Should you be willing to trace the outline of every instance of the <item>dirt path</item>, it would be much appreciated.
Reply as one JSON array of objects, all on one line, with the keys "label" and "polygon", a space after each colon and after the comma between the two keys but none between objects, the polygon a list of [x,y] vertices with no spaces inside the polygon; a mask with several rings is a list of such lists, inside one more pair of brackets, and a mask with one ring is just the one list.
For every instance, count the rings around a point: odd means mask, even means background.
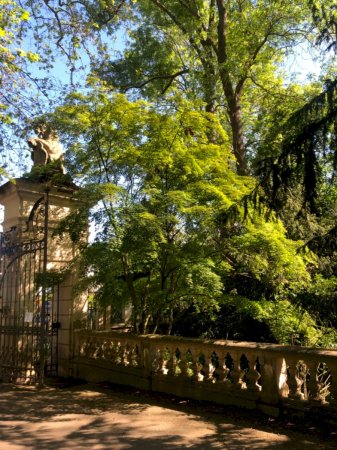
[{"label": "dirt path", "polygon": [[73,387],[36,389],[32,387],[14,387],[0,384],[0,450],[20,450],[25,449],[40,450],[67,449],[158,450],[168,450],[179,449],[202,450],[222,449],[237,450],[285,449],[294,450],[321,450],[337,448],[337,434],[335,440],[323,441],[319,436],[296,432],[282,428],[273,422],[254,420],[254,414],[250,412],[250,417],[237,411],[233,414],[229,410],[225,413],[181,400],[174,400],[159,398],[135,391],[131,391],[87,385]]}]

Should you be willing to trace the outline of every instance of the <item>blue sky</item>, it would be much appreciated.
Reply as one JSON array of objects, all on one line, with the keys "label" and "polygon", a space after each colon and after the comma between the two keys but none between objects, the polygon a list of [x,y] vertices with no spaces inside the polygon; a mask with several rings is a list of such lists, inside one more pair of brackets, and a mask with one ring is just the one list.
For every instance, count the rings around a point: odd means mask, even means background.
[{"label": "blue sky", "polygon": [[[287,78],[287,82],[294,81],[302,83],[306,83],[310,77],[318,78],[321,68],[321,64],[318,60],[318,53],[308,51],[308,46],[302,44],[297,47],[296,52],[288,56],[286,61],[281,68]],[[33,76],[53,78],[58,86],[58,90],[48,92],[51,100],[49,101],[37,91],[34,94],[36,99],[36,103],[40,104],[42,112],[46,112],[53,109],[53,102],[57,102],[59,98],[63,96],[70,81],[70,73],[66,58],[55,51],[57,61],[52,68],[48,72],[40,69],[38,64],[30,64],[29,69]],[[86,76],[88,72],[90,62],[87,55],[81,53],[81,59],[76,63],[79,68],[83,63],[84,69],[75,70],[74,75],[74,84],[78,88],[84,88]],[[121,52],[125,46],[125,42],[127,35],[126,31],[121,30],[113,37],[106,37],[109,44],[109,53],[113,55]],[[14,176],[21,176],[25,171],[24,158],[22,158],[22,151],[25,145],[19,147],[17,153],[20,157],[16,158],[15,167],[11,171]],[[34,39],[27,37],[20,46],[27,51],[38,51],[34,46]],[[29,163],[29,150],[27,145],[26,159]],[[27,92],[28,96],[32,92]],[[33,129],[31,134],[34,135]]]}]

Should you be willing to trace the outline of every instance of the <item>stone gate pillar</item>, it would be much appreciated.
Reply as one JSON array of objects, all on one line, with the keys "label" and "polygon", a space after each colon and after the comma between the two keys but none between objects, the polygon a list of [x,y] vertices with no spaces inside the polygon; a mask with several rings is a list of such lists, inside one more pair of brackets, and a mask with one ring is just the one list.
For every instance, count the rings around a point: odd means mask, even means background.
[{"label": "stone gate pillar", "polygon": [[[67,234],[61,237],[52,234],[61,220],[77,207],[76,203],[72,198],[74,191],[78,189],[75,185],[49,185],[43,182],[33,182],[23,178],[15,179],[15,183],[9,182],[0,187],[0,204],[4,206],[3,234],[17,243],[23,243],[42,237],[45,215],[45,201],[48,194],[48,238],[46,268],[48,272],[66,271],[76,255],[77,249]],[[53,350],[53,362],[58,368],[58,375],[65,376],[71,375],[69,371],[72,345],[72,326],[75,309],[81,309],[81,299],[74,299],[73,293],[74,273],[70,270],[58,285],[53,284],[54,296],[59,302],[52,307],[58,309],[52,313],[57,315],[57,320],[52,324],[53,332],[57,335],[56,346]],[[27,315],[25,325],[31,316]]]}]

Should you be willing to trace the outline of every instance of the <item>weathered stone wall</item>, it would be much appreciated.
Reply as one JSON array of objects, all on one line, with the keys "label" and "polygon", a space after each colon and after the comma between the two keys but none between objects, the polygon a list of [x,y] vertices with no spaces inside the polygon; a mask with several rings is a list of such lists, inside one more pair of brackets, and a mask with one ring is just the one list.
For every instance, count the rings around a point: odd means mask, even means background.
[{"label": "weathered stone wall", "polygon": [[74,352],[72,366],[73,376],[83,378],[89,381],[107,381],[199,400],[203,400],[261,410],[269,415],[278,415],[281,409],[288,408],[303,410],[315,408],[337,412],[337,351],[322,350],[300,347],[217,340],[188,339],[155,335],[140,336],[119,332],[101,332],[85,330],[75,330]]},{"label": "weathered stone wall", "polygon": [[[54,230],[65,217],[79,205],[71,198],[77,186],[50,186],[44,183],[37,183],[21,178],[0,187],[0,202],[4,207],[4,219],[2,224],[3,230],[12,245],[23,245],[32,246],[39,242],[45,242],[45,222],[46,210],[44,202],[48,198],[47,271],[66,271],[67,275],[60,283],[53,286],[52,319],[57,329],[53,331],[53,341],[57,348],[53,348],[54,359],[57,359],[59,375],[69,376],[69,361],[73,345],[73,324],[81,313],[84,317],[83,308],[84,299],[79,296],[75,296],[73,291],[75,272],[74,266],[68,270],[78,251],[78,247],[73,243],[68,235],[58,236],[54,235]],[[43,270],[44,253],[31,250],[26,257],[17,260],[17,264],[10,265],[10,270],[6,271],[6,267],[1,268],[1,274],[7,272],[2,284],[2,308],[7,307],[13,309],[12,322],[17,324],[20,320],[21,326],[32,327],[33,315],[35,324],[39,324],[39,299],[37,293],[39,287],[36,283],[35,274],[41,274]],[[0,313],[0,324],[8,326],[10,323],[8,317]],[[22,347],[20,339],[16,338],[15,342],[11,347],[12,352]],[[40,332],[37,330],[33,332],[38,336]],[[25,332],[33,334],[32,329]],[[18,335],[20,330],[15,330]]]}]

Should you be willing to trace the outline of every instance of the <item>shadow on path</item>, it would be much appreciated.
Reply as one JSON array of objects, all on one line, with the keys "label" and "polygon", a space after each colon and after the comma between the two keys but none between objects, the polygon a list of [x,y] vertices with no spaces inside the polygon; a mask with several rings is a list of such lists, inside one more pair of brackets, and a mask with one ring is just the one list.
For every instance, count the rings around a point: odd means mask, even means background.
[{"label": "shadow on path", "polygon": [[122,389],[115,386],[104,386],[86,385],[61,388],[49,387],[39,390],[33,387],[17,387],[0,384],[0,450],[18,450],[30,448],[36,450],[68,449],[157,450],[170,450],[179,449],[202,450],[225,449],[236,450],[251,449],[256,450],[267,449],[284,450],[310,449],[321,450],[337,448],[337,441],[328,440],[322,441],[322,437],[285,429],[275,422],[269,424],[266,418],[261,420],[251,412],[245,413],[235,409],[219,408],[163,396],[156,396],[133,390]]}]

